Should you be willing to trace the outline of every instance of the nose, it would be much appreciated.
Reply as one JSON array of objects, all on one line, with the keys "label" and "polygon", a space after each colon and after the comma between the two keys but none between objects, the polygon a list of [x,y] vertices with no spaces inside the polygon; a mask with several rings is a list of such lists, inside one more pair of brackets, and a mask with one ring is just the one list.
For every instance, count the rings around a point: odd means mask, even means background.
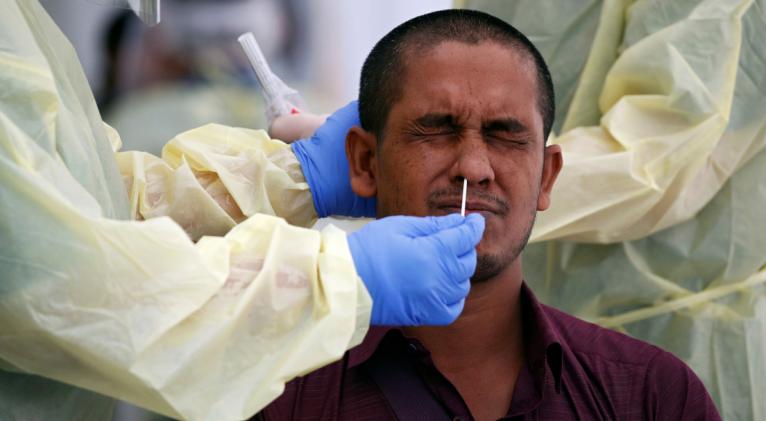
[{"label": "nose", "polygon": [[461,138],[456,151],[456,157],[449,174],[451,181],[462,185],[462,178],[467,179],[469,184],[486,186],[492,181],[494,181],[495,176],[487,146],[480,134],[470,134],[466,133]]}]

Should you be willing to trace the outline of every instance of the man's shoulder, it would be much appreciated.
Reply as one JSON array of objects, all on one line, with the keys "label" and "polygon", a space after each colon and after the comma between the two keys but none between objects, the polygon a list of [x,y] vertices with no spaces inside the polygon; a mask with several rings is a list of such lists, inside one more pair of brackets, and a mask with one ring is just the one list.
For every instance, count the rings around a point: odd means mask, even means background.
[{"label": "man's shoulder", "polygon": [[608,363],[646,366],[655,359],[673,357],[680,365],[684,364],[669,353],[656,346],[624,334],[586,321],[549,306],[542,304],[550,322],[555,328],[561,340],[561,345],[565,352],[570,352],[580,357],[586,357]]},{"label": "man's shoulder", "polygon": [[[616,407],[622,407],[625,411],[638,410],[648,419],[686,419],[715,420],[720,419],[714,404],[700,379],[683,361],[671,353],[651,344],[618,332],[588,322],[548,306],[543,305],[547,318],[561,339],[564,364],[578,378],[586,378],[600,383],[604,390],[623,391],[617,395],[630,396],[630,401],[611,402]],[[624,393],[625,389],[633,389],[632,393]]]},{"label": "man's shoulder", "polygon": [[382,339],[391,329],[371,326],[363,342],[345,353],[342,359],[324,366],[286,383],[284,391],[282,395],[262,410],[261,418],[267,420],[310,419],[339,419],[341,408],[341,394],[350,393],[354,397],[344,396],[347,405],[353,409],[354,405],[361,404],[370,404],[354,398],[368,396],[369,390],[369,385],[365,380],[365,373],[356,369],[375,352]]},{"label": "man's shoulder", "polygon": [[[322,367],[286,383],[282,394],[262,410],[258,419],[269,420],[285,420],[298,418],[308,414],[309,418],[333,419],[337,418],[339,396],[348,357],[347,351],[343,359]],[[321,418],[316,414],[322,414]]]},{"label": "man's shoulder", "polygon": [[[567,372],[570,379],[587,379],[586,383],[575,383],[570,386],[585,395],[596,393],[606,393],[596,399],[608,403],[620,414],[643,414],[643,419],[714,420],[720,419],[714,404],[701,381],[685,363],[673,354],[643,341],[580,319],[548,306],[542,305],[548,321],[559,337],[562,350],[563,370]],[[592,382],[599,383],[599,387],[593,389]]]}]

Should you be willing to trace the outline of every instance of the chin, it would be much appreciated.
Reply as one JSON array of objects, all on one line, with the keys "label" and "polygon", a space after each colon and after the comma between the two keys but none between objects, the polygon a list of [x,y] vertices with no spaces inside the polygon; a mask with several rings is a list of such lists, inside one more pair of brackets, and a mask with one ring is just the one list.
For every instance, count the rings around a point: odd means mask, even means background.
[{"label": "chin", "polygon": [[509,260],[506,257],[494,254],[483,253],[479,252],[477,258],[477,265],[474,274],[470,279],[472,284],[483,283],[488,281],[496,277],[513,262],[514,258]]}]

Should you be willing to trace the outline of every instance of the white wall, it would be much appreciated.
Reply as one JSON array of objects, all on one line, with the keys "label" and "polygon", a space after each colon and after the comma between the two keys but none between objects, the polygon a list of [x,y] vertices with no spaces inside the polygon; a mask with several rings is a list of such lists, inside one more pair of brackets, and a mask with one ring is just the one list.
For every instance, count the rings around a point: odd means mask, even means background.
[{"label": "white wall", "polygon": [[104,0],[40,0],[40,2],[69,39],[74,46],[90,83],[93,88],[101,85],[102,62],[101,57],[101,42],[100,37],[104,27],[119,10],[112,6],[107,6],[111,2]]},{"label": "white wall", "polygon": [[378,1],[336,0],[330,1],[314,0],[308,3],[316,23],[311,29],[312,44],[310,61],[316,73],[315,85],[327,90],[326,95],[337,103],[344,103],[356,97],[358,92],[359,75],[364,59],[377,41],[389,31],[399,24],[411,18],[431,11],[448,8],[452,5],[452,0],[394,0]]}]

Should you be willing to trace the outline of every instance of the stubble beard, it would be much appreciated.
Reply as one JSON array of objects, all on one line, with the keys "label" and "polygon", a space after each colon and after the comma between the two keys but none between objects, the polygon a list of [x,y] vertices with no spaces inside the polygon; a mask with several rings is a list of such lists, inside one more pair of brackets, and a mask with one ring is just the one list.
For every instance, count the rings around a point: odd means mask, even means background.
[{"label": "stubble beard", "polygon": [[525,235],[517,242],[510,247],[506,252],[494,254],[486,253],[478,254],[476,270],[470,280],[472,284],[483,283],[493,279],[505,269],[519,258],[530,237],[537,213],[533,210]]}]

